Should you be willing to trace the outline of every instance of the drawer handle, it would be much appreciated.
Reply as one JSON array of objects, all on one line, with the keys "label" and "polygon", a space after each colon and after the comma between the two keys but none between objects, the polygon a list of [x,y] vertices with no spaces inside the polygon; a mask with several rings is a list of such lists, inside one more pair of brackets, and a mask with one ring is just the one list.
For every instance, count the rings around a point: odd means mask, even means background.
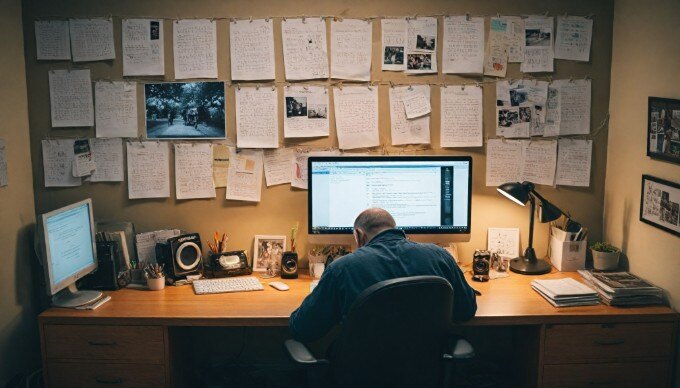
[{"label": "drawer handle", "polygon": [[110,384],[112,385],[117,384],[121,384],[123,383],[123,379],[121,378],[112,379],[96,378],[96,382],[100,384]]},{"label": "drawer handle", "polygon": [[607,340],[597,339],[593,341],[595,344],[607,346],[616,345],[620,345],[625,343],[625,339],[611,339]]},{"label": "drawer handle", "polygon": [[116,341],[88,341],[88,344],[92,346],[113,346],[117,345]]}]

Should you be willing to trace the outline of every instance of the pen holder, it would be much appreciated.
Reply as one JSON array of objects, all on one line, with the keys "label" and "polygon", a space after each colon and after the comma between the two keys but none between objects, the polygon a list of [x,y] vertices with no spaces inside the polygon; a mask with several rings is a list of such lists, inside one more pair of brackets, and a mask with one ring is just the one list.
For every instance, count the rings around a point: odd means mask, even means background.
[{"label": "pen holder", "polygon": [[562,272],[574,272],[585,267],[585,263],[587,244],[587,240],[575,241],[562,241],[554,236],[551,236],[551,250],[550,258],[553,265],[558,270]]},{"label": "pen holder", "polygon": [[160,277],[162,278],[147,278],[147,285],[150,290],[156,291],[161,290],[165,288],[165,277]]}]

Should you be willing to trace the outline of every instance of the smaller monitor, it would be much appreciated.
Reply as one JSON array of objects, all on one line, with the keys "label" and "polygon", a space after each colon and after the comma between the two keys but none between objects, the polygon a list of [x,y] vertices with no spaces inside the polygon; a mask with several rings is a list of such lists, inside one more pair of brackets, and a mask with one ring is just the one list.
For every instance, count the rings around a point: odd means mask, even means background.
[{"label": "smaller monitor", "polygon": [[92,205],[91,199],[87,199],[68,206],[43,214],[41,218],[41,226],[44,260],[43,265],[46,277],[48,294],[52,296],[53,306],[64,307],[74,307],[90,303],[101,297],[102,293],[98,291],[79,291],[75,284],[77,280],[97,269],[96,247]]}]

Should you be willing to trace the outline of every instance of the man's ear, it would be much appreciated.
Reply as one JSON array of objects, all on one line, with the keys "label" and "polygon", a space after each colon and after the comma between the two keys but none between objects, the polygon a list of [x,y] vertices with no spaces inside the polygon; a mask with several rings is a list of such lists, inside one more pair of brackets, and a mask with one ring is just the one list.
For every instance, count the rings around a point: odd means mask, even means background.
[{"label": "man's ear", "polygon": [[366,240],[365,242],[366,236],[366,235],[364,231],[362,229],[358,228],[354,230],[354,231],[356,238],[357,245],[359,248],[366,244]]}]

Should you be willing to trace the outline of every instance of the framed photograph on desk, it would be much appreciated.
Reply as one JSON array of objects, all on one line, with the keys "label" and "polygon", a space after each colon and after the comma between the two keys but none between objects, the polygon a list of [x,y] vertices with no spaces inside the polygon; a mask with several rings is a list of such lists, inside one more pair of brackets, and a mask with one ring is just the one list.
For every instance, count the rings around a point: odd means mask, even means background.
[{"label": "framed photograph on desk", "polygon": [[647,155],[653,158],[665,160],[676,164],[680,164],[680,100],[655,97],[649,97],[648,102],[648,119],[647,148]]},{"label": "framed photograph on desk", "polygon": [[253,271],[266,272],[280,273],[281,258],[286,246],[286,235],[256,235],[254,238],[253,261]]},{"label": "framed photograph on desk", "polygon": [[668,181],[648,175],[642,175],[642,185],[640,215],[639,220],[680,237],[680,184]]}]

